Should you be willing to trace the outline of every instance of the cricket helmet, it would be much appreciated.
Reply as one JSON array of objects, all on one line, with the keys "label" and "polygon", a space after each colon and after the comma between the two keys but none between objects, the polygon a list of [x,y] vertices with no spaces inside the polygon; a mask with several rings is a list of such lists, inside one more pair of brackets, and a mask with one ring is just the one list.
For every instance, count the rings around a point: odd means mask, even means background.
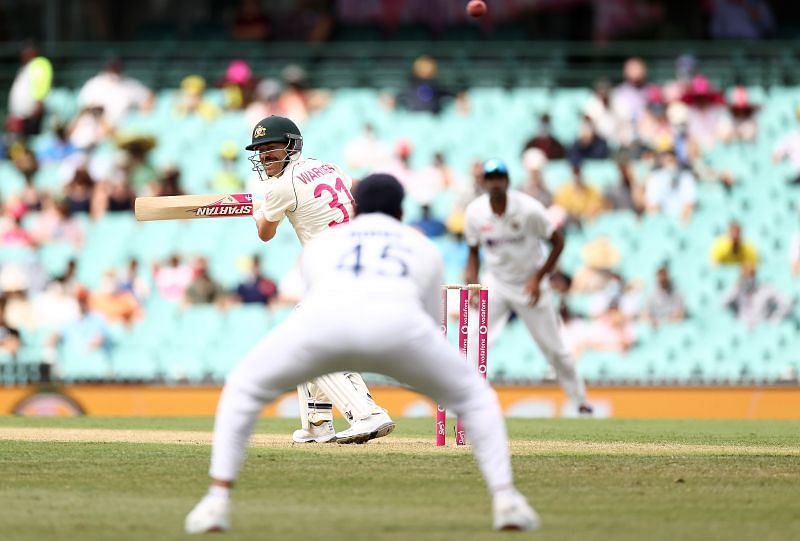
[{"label": "cricket helmet", "polygon": [[267,176],[265,167],[271,163],[264,155],[272,151],[260,152],[259,147],[266,144],[275,143],[283,143],[287,155],[284,161],[284,169],[290,160],[299,157],[303,144],[303,138],[297,125],[288,118],[274,115],[265,118],[257,123],[253,130],[251,143],[245,149],[253,152],[249,159],[253,165],[253,170],[258,172],[263,181]]}]

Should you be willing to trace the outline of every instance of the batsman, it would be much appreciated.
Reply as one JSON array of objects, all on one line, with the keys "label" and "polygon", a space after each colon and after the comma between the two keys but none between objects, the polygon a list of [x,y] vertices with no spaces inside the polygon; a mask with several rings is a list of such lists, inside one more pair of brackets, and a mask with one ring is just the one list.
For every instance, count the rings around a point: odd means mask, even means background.
[{"label": "batsman", "polygon": [[[260,240],[268,243],[275,235],[278,227],[284,218],[289,218],[301,244],[305,244],[326,230],[349,222],[354,213],[354,200],[351,193],[352,179],[336,165],[302,156],[303,138],[296,124],[286,117],[270,116],[260,120],[253,130],[251,143],[245,149],[253,152],[249,158],[261,181],[266,183],[265,198],[260,208],[253,214]],[[384,409],[374,402],[362,377],[356,372],[341,372],[322,376],[297,387],[302,427],[293,433],[293,441],[300,443],[364,443],[368,440],[385,436],[393,431],[395,424]],[[334,404],[350,424],[350,428],[337,434],[334,429],[332,411]]]}]

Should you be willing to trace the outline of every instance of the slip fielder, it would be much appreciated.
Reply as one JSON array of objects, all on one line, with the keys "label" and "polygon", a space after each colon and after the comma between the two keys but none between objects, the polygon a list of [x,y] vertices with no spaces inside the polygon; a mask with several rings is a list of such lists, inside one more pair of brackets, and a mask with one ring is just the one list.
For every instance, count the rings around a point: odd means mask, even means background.
[{"label": "slip fielder", "polygon": [[[298,128],[289,118],[271,116],[261,120],[254,128],[251,142],[245,149],[253,152],[249,159],[261,180],[266,182],[265,202],[254,215],[260,239],[267,242],[273,238],[281,221],[287,216],[303,246],[324,231],[349,222],[353,214],[352,180],[335,165],[302,156],[303,138]],[[302,428],[294,432],[293,441],[300,443],[317,442],[360,443],[389,434],[395,426],[388,414],[374,402],[361,376],[353,371],[323,375],[313,381],[298,385],[298,395]],[[332,404],[336,406],[352,426],[336,435],[333,427]]]},{"label": "slip fielder", "polygon": [[373,175],[363,180],[355,190],[358,216],[353,222],[323,233],[306,246],[301,265],[307,292],[302,304],[287,320],[258,343],[227,378],[217,409],[210,472],[213,481],[208,493],[187,516],[184,527],[189,534],[230,529],[230,491],[237,476],[254,423],[265,404],[277,399],[284,390],[321,374],[347,370],[363,370],[383,373],[407,383],[459,414],[472,443],[474,453],[493,498],[494,528],[534,530],[540,521],[523,496],[514,487],[505,425],[495,393],[473,368],[469,367],[441,333],[437,320],[440,308],[440,289],[443,277],[443,261],[435,245],[421,234],[401,224],[403,188],[391,175]]},{"label": "slip fielder", "polygon": [[[480,266],[480,253],[482,249],[486,268],[482,282],[490,288],[489,311],[491,315],[488,334],[490,343],[497,338],[513,310],[525,325],[547,360],[554,369],[562,388],[581,414],[592,414],[592,409],[586,400],[585,384],[575,370],[574,361],[562,338],[559,317],[550,299],[547,278],[556,265],[564,244],[563,234],[554,228],[543,206],[534,198],[515,190],[509,190],[509,179],[507,166],[499,160],[488,160],[484,165],[483,183],[486,192],[468,205],[465,214],[465,237],[470,249],[465,273],[468,283],[477,283]],[[550,253],[546,258],[542,246],[545,241],[551,244]]]}]

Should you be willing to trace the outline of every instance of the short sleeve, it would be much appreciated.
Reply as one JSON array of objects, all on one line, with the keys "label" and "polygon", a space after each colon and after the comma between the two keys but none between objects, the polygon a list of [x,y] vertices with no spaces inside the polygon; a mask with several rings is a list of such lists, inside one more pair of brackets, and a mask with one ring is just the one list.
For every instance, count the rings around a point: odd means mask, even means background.
[{"label": "short sleeve", "polygon": [[465,212],[464,235],[467,245],[471,247],[478,246],[480,243],[480,235],[478,219],[475,207],[471,204],[467,208]]},{"label": "short sleeve", "polygon": [[265,219],[271,222],[278,222],[282,220],[288,210],[292,209],[296,203],[296,198],[294,192],[289,183],[273,181],[268,188],[265,195],[265,200],[262,207]]},{"label": "short sleeve", "polygon": [[529,230],[532,234],[541,239],[550,239],[555,231],[555,226],[546,213],[544,207],[535,203],[534,201],[530,201],[526,206],[527,210]]}]

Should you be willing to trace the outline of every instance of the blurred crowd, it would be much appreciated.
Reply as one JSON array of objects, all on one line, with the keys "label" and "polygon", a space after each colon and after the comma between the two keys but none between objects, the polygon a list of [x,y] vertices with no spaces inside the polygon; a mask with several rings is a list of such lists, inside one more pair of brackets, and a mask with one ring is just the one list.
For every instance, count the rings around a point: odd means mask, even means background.
[{"label": "blurred crowd", "polygon": [[[2,153],[24,181],[23,189],[11,193],[0,182],[0,352],[13,356],[25,334],[47,328],[49,343],[80,340],[86,348],[108,347],[107,324],[131,325],[141,318],[151,296],[179,304],[216,303],[223,307],[237,302],[269,305],[279,297],[275,282],[263,274],[263,264],[257,256],[245,266],[239,287],[225,291],[209,272],[206,259],[188,260],[180,253],[145,269],[132,259],[124,268],[108,269],[99,285],[90,290],[78,282],[77,261],[71,260],[62,275],[50,279],[34,255],[50,246],[67,245],[77,252],[85,242],[87,225],[109,213],[131,212],[135,196],[184,194],[180,167],[174,164],[156,168],[150,156],[159,143],[154,136],[120,130],[129,114],[149,115],[154,105],[154,90],[126,75],[121,58],[110,58],[98,73],[87,80],[78,93],[78,111],[71,119],[48,115],[46,104],[54,69],[32,44],[22,51],[20,68],[11,90]],[[558,140],[548,113],[543,111],[518,157],[527,178],[511,180],[547,207],[552,219],[567,231],[578,231],[605,213],[630,213],[635,216],[662,215],[684,227],[691,225],[701,183],[718,183],[727,193],[738,190],[735,172],[710,166],[704,158],[719,145],[755,145],[759,138],[759,104],[752,102],[745,87],[719,90],[703,74],[693,56],[678,57],[673,80],[651,82],[645,61],[634,57],[623,64],[621,81],[599,80],[579,110],[579,126],[575,140]],[[568,340],[578,357],[585,349],[627,351],[637,343],[636,326],[642,322],[658,326],[692,317],[672,279],[668,261],[659,268],[649,291],[619,271],[620,250],[605,236],[583,245],[580,266],[571,276],[559,270],[550,282],[559,297]],[[480,161],[473,162],[469,178],[462,178],[442,149],[425,168],[413,165],[414,140],[383,140],[373,125],[365,125],[360,136],[342,143],[347,169],[357,176],[367,171],[386,171],[398,177],[422,213],[412,224],[430,237],[448,236],[461,241],[464,208],[482,192]],[[198,75],[187,74],[174,97],[172,113],[175,123],[189,117],[209,121],[230,110],[241,113],[243,134],[264,115],[288,115],[301,125],[327,107],[331,93],[307,87],[303,68],[288,65],[279,78],[258,78],[245,60],[233,60],[214,85],[221,90],[222,102],[207,99],[208,82]],[[758,251],[741,224],[734,222],[701,256],[714,265],[740,266],[741,276],[720,302],[748,327],[792,316],[793,298],[758,278]],[[452,94],[438,84],[436,60],[423,55],[413,63],[407,87],[382,99],[383,106],[436,116],[448,105],[465,114],[470,110],[469,90]],[[240,167],[239,142],[228,141],[218,150],[217,170],[208,172],[207,189],[216,193],[246,190],[249,180]],[[800,130],[793,130],[774,146],[774,160],[790,162],[795,171],[791,183],[800,184]],[[584,174],[584,165],[595,160],[614,160],[619,181],[601,192]],[[549,161],[569,163],[570,179],[551,192],[543,173]],[[800,280],[800,238],[786,231],[791,271]],[[43,164],[57,164],[57,177],[49,190],[37,186],[36,175]],[[240,22],[242,34],[255,35],[269,30],[254,17]],[[451,193],[453,204],[447,216],[433,210],[438,194]],[[587,300],[583,313],[572,309],[574,296]],[[34,254],[12,260],[11,253]]]}]

